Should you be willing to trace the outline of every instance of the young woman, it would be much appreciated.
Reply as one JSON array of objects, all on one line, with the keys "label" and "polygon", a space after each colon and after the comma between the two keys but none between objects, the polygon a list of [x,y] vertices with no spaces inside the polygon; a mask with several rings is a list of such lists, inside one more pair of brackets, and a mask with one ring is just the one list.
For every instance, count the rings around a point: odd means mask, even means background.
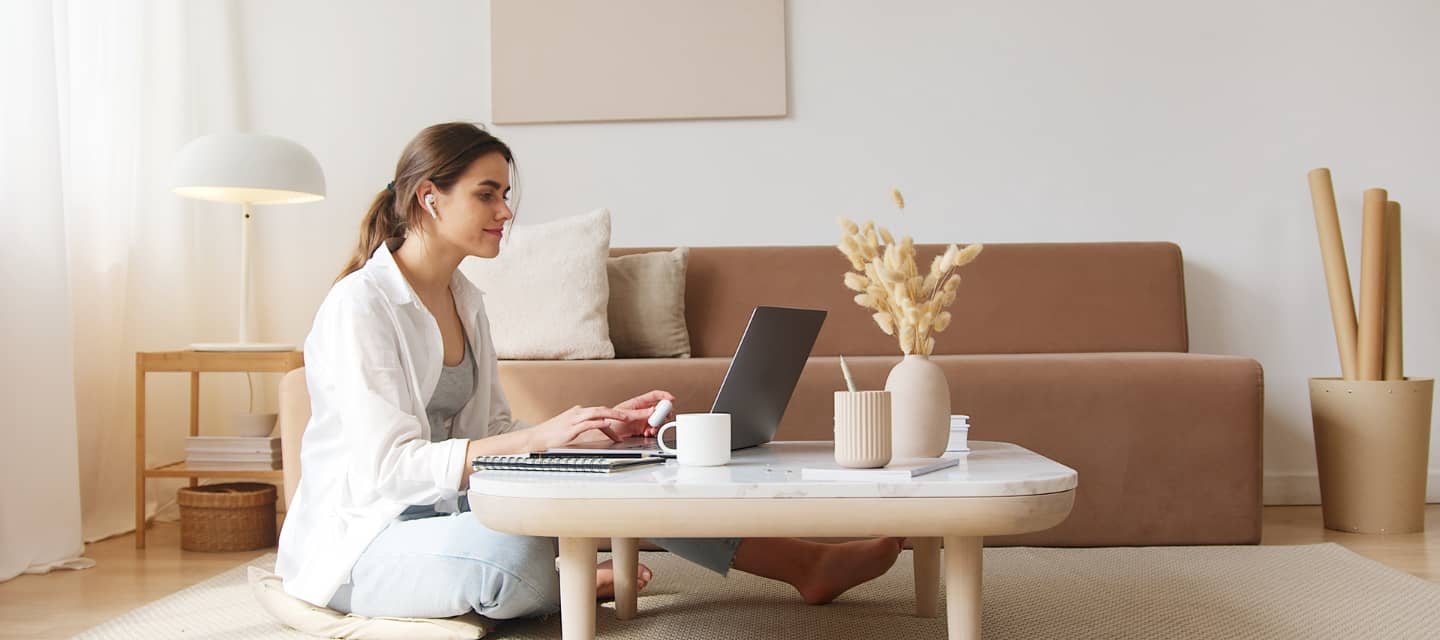
[{"label": "young woman", "polygon": [[[643,432],[657,402],[674,396],[658,389],[610,407],[576,407],[535,426],[512,419],[497,374],[496,358],[480,291],[457,270],[464,257],[495,258],[514,213],[509,203],[514,156],[505,144],[476,125],[451,122],[424,129],[403,150],[392,183],[377,195],[362,223],[358,250],[323,302],[304,345],[312,413],[301,448],[303,474],[280,539],[276,569],[288,593],[312,603],[366,616],[451,617],[471,610],[498,620],[557,612],[559,596],[555,540],[488,531],[466,510],[467,461],[475,456],[535,451],[566,444],[594,430],[615,439]],[[878,539],[839,544],[823,544],[791,539],[672,539],[653,542],[722,575],[730,568],[787,582],[810,604],[826,603],[853,586],[883,574],[898,557],[900,539]],[[596,568],[600,596],[613,596],[613,573],[608,562]],[[650,581],[650,569],[639,567],[639,587]]]}]

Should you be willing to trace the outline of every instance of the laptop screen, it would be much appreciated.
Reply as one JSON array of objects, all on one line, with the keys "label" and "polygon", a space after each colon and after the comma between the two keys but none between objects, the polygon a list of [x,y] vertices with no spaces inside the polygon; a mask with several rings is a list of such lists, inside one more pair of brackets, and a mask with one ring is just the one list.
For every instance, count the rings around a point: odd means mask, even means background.
[{"label": "laptop screen", "polygon": [[822,310],[764,306],[757,306],[754,310],[714,402],[712,413],[730,413],[732,427],[731,444],[733,449],[755,446],[772,440],[810,354],[826,316],[826,311]]}]

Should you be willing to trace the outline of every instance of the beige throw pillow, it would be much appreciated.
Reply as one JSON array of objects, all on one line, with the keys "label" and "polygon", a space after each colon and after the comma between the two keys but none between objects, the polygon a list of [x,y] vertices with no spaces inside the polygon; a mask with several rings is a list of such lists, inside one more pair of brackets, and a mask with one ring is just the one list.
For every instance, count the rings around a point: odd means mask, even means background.
[{"label": "beige throw pillow", "polygon": [[610,294],[608,314],[611,340],[617,357],[628,358],[659,357],[690,357],[690,346],[685,318],[685,285],[688,248],[682,247],[670,251],[635,254],[610,258],[608,262]]},{"label": "beige throw pillow", "polygon": [[609,292],[607,269],[610,235],[610,212],[604,208],[589,213],[535,225],[513,225],[496,259],[467,258],[459,268],[482,292],[497,355],[499,359],[607,359],[615,356],[609,335],[607,315]]}]

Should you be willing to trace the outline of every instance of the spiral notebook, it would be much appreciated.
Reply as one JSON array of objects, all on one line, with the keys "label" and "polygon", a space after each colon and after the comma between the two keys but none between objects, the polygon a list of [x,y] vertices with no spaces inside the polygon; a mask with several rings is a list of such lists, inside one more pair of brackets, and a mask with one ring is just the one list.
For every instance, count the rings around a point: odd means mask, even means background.
[{"label": "spiral notebook", "polygon": [[636,458],[623,458],[543,454],[517,454],[511,455],[477,456],[471,461],[472,471],[498,470],[511,471],[539,471],[601,473],[610,473],[653,464],[662,464],[665,459],[656,457]]}]

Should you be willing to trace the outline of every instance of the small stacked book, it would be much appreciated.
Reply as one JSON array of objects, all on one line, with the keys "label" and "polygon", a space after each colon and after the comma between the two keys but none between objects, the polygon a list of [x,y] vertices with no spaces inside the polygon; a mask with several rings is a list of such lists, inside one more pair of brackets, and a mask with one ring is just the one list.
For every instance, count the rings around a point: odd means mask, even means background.
[{"label": "small stacked book", "polygon": [[477,456],[472,460],[471,465],[473,471],[497,470],[510,471],[550,471],[567,472],[610,473],[653,464],[663,463],[665,459],[658,457],[630,458],[594,457],[535,453],[509,455]]},{"label": "small stacked book", "polygon": [[186,466],[193,470],[273,470],[281,468],[281,441],[279,436],[193,436],[186,439]]}]

